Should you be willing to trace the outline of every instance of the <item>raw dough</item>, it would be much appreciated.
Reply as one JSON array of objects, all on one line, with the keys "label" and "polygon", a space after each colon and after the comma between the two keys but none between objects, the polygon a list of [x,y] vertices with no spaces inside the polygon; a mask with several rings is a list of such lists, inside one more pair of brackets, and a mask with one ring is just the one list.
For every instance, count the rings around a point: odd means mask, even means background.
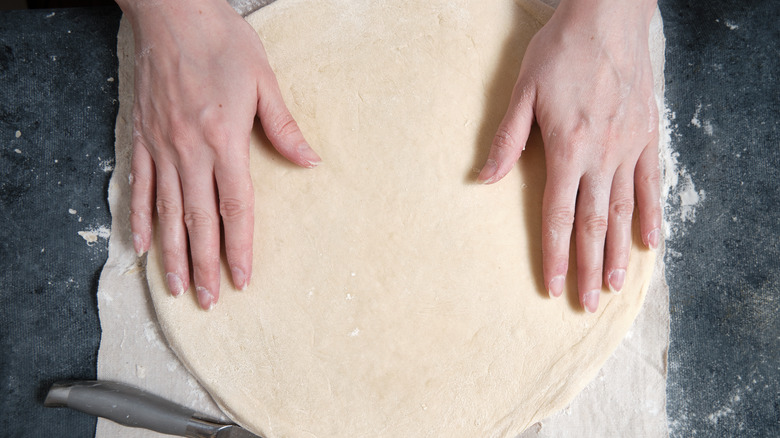
[{"label": "raw dough", "polygon": [[157,316],[172,348],[232,419],[267,437],[514,436],[534,422],[564,407],[589,381],[620,342],[641,307],[653,268],[654,254],[644,249],[636,232],[625,291],[619,296],[604,292],[597,315],[584,314],[577,303],[572,267],[564,299],[550,300],[541,284],[540,209],[545,176],[542,143],[536,130],[517,167],[502,181],[489,187],[474,183],[477,170],[486,157],[491,139],[506,107],[527,42],[542,24],[519,1],[452,1],[284,0],[260,10],[248,20],[260,32],[286,100],[303,131],[325,162],[315,170],[297,169],[271,149],[258,127],[253,138],[251,162],[256,198],[254,277],[249,291],[234,291],[224,265],[220,303],[210,313],[199,310],[192,292],[177,300],[167,293],[157,244],[148,256],[148,279]]}]

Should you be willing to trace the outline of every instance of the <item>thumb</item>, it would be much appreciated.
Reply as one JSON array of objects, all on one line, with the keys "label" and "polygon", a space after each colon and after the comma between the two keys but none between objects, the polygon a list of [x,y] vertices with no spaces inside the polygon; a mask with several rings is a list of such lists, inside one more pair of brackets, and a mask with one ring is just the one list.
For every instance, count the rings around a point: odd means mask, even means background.
[{"label": "thumb", "polygon": [[279,153],[292,162],[301,166],[311,168],[322,162],[320,158],[311,148],[306,141],[295,120],[285,104],[274,74],[268,69],[259,82],[258,89],[258,98],[257,113],[266,135],[274,147]]},{"label": "thumb", "polygon": [[521,76],[514,89],[509,107],[494,136],[488,158],[478,177],[478,181],[488,184],[495,183],[504,177],[512,168],[524,149],[529,135],[534,115],[533,103],[535,99],[535,89],[526,85]]}]

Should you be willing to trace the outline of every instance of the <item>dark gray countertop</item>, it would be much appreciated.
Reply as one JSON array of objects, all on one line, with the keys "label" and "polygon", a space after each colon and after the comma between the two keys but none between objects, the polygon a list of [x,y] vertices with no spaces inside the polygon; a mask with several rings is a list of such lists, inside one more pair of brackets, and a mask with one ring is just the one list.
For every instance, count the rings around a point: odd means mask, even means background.
[{"label": "dark gray countertop", "polygon": [[[670,287],[671,341],[669,352],[668,411],[671,436],[732,436],[759,437],[780,436],[780,246],[780,133],[778,73],[780,69],[780,4],[774,1],[660,1],[667,40],[666,101],[674,117],[672,139],[681,166],[701,197],[695,209],[695,220],[681,221],[679,211],[671,215],[676,233],[667,246],[666,275]],[[95,419],[76,412],[42,407],[44,390],[55,380],[94,378],[100,331],[96,307],[97,279],[107,256],[107,239],[100,237],[91,246],[77,233],[111,226],[106,196],[113,155],[113,131],[117,107],[116,36],[120,14],[117,8],[0,12],[0,224],[0,251],[0,437],[93,436]]]}]

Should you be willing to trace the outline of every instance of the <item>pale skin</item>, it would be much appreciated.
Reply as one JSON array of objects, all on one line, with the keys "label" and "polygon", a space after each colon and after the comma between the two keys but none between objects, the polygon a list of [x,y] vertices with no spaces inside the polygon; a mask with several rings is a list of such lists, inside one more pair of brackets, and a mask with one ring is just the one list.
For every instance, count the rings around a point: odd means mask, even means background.
[{"label": "pale skin", "polygon": [[526,52],[508,110],[494,139],[488,159],[479,176],[480,181],[492,184],[505,176],[520,157],[534,120],[539,126],[545,146],[547,173],[542,210],[542,251],[544,281],[551,297],[561,297],[568,269],[571,234],[575,233],[578,295],[583,308],[590,313],[597,311],[602,285],[617,293],[624,287],[632,236],[631,226],[636,194],[642,237],[645,245],[655,249],[659,245],[661,218],[657,135],[658,119],[648,45],[649,23],[655,8],[655,0],[562,0],[551,20],[533,37]]},{"label": "pale skin", "polygon": [[[201,308],[209,309],[218,301],[221,233],[223,227],[227,261],[235,288],[244,289],[251,279],[254,198],[249,170],[249,137],[256,116],[274,147],[291,162],[310,169],[321,161],[307,143],[284,103],[258,35],[223,1],[210,0],[141,2],[117,0],[133,25],[136,48],[131,220],[135,252],[141,254],[150,249],[155,211],[168,289],[178,297],[193,283]],[[561,296],[568,267],[570,237],[574,229],[577,252],[578,292],[584,309],[595,313],[603,284],[617,292],[623,287],[631,240],[631,220],[636,198],[644,244],[654,248],[659,244],[661,220],[658,183],[657,132],[658,116],[653,95],[648,46],[648,24],[655,6],[654,0],[563,0],[549,23],[534,37],[525,56],[509,108],[478,179],[491,184],[503,178],[520,157],[533,121],[539,125],[544,140],[548,174],[543,200],[543,276],[551,297]]]},{"label": "pale skin", "polygon": [[187,290],[192,278],[201,308],[209,309],[218,301],[220,286],[220,227],[224,227],[224,244],[234,286],[243,290],[251,279],[254,198],[249,169],[249,139],[255,116],[259,117],[266,134],[276,149],[289,160],[303,167],[315,167],[320,161],[319,156],[309,147],[284,103],[277,83],[257,34],[226,2],[210,0],[140,2],[127,0],[118,2],[133,24],[136,54],[131,206],[131,224],[135,251],[140,254],[148,250],[152,242],[153,211],[158,215],[159,237],[169,291],[177,296]]}]

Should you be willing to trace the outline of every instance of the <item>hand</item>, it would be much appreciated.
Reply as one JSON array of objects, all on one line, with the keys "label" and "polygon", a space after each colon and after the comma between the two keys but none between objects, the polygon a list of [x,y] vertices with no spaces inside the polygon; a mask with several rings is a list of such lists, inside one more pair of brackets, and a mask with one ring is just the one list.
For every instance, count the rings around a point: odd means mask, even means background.
[{"label": "hand", "polygon": [[635,192],[639,209],[640,225],[644,243],[654,249],[659,244],[661,219],[657,135],[658,118],[648,46],[649,22],[655,7],[653,1],[632,2],[601,0],[563,0],[549,22],[533,38],[527,49],[507,114],[500,125],[479,179],[486,183],[496,182],[509,172],[520,156],[535,118],[540,128],[545,147],[547,174],[542,210],[543,276],[550,295],[555,298],[562,294],[568,266],[571,233],[574,226],[577,258],[577,283],[581,305],[591,313],[597,310],[602,281],[613,291],[619,292],[624,284],[632,237],[631,227]]},{"label": "hand", "polygon": [[254,194],[249,169],[249,140],[255,116],[259,116],[266,134],[276,149],[289,160],[301,166],[313,167],[321,160],[307,144],[285,104],[259,38],[255,31],[223,1],[203,0],[186,1],[119,2],[132,21],[135,38],[135,90],[132,170],[131,223],[135,251],[141,254],[149,249],[152,240],[153,206],[157,211],[160,241],[167,284],[171,293],[176,297],[188,289],[190,280],[189,257],[192,263],[194,284],[200,306],[209,310],[218,300],[220,281],[220,224],[224,227],[225,250],[233,284],[242,290],[251,279]]}]

